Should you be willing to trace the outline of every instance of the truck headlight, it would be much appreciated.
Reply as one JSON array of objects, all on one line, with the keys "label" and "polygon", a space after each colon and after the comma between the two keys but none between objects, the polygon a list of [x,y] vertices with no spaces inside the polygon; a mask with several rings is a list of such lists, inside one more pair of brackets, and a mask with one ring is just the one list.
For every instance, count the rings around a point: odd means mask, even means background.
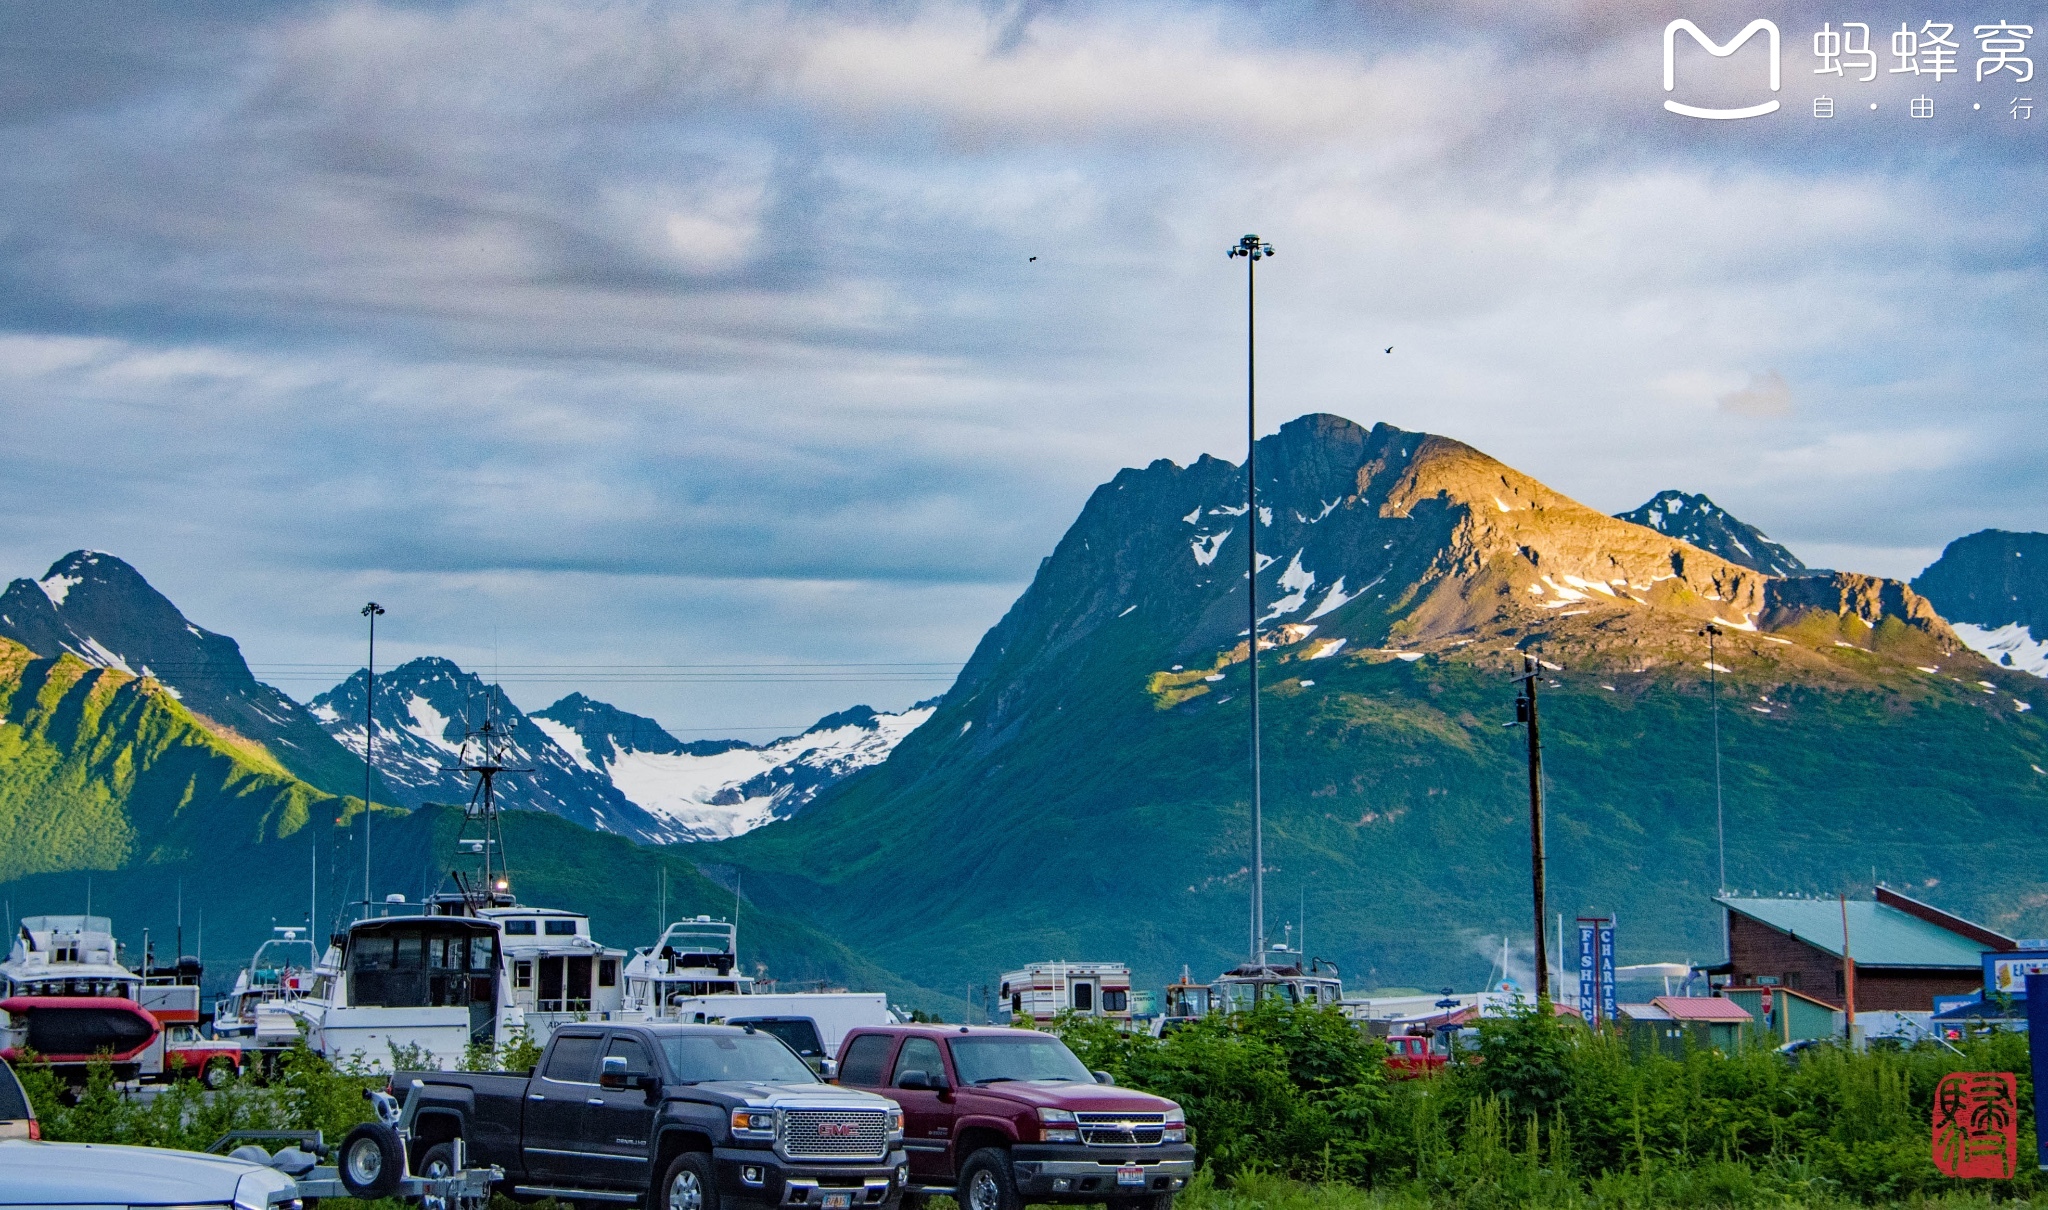
[{"label": "truck headlight", "polygon": [[1167,1112],[1163,1120],[1162,1143],[1184,1143],[1188,1134],[1183,1110],[1176,1107]]},{"label": "truck headlight", "polygon": [[899,1108],[893,1108],[889,1115],[887,1132],[888,1140],[892,1142],[902,1141],[904,1133],[904,1118],[903,1111]]},{"label": "truck headlight", "polygon": [[754,1139],[772,1139],[775,1132],[776,1113],[772,1110],[742,1108],[731,1111],[730,1128],[734,1137]]},{"label": "truck headlight", "polygon": [[1041,1107],[1037,1110],[1043,1141],[1051,1143],[1077,1143],[1081,1142],[1077,1120],[1073,1112],[1063,1109]]}]

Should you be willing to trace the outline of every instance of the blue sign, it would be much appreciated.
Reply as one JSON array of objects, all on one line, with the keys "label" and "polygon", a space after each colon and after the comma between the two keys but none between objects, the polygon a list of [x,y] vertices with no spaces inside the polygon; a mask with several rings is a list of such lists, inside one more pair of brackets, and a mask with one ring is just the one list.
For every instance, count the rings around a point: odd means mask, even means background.
[{"label": "blue sign", "polygon": [[2031,1071],[2034,1086],[2037,1151],[2037,1162],[2042,1169],[2048,1170],[2048,1133],[2044,1133],[2048,1121],[2044,1121],[2044,1110],[2048,1110],[2048,1047],[2033,1045],[2035,1040],[2048,1035],[2048,974],[2029,974],[2021,990],[2026,994]]},{"label": "blue sign", "polygon": [[1614,926],[1611,920],[1602,922],[1598,930],[1599,991],[1601,1011],[1604,1019],[1611,1022],[1617,1019],[1615,945]]},{"label": "blue sign", "polygon": [[1596,947],[1596,929],[1594,923],[1582,921],[1579,925],[1579,942],[1578,1005],[1582,1018],[1589,1024],[1595,1022],[1599,1004]]},{"label": "blue sign", "polygon": [[2048,974],[2048,950],[2028,949],[2005,952],[1993,951],[1982,954],[1986,1000],[1994,1000],[2001,996],[2017,1000],[2027,1000],[2026,979],[2027,975]]}]

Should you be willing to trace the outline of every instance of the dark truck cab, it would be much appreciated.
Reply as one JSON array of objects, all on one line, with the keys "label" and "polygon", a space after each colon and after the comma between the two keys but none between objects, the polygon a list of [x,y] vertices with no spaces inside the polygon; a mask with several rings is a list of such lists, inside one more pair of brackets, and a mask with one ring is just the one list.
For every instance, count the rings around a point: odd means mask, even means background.
[{"label": "dark truck cab", "polygon": [[910,1177],[906,1203],[934,1194],[952,1194],[964,1210],[1019,1210],[1027,1203],[1107,1203],[1115,1210],[1169,1210],[1175,1194],[1194,1173],[1194,1155],[1181,1108],[1167,1099],[1111,1085],[1087,1069],[1057,1037],[1029,1030],[915,1025],[857,1029],[843,1041],[838,1062],[840,1084],[891,1096],[903,1107]]},{"label": "dark truck cab", "polygon": [[454,1072],[402,1072],[393,1077],[392,1092],[402,1098],[416,1084],[419,1090],[410,1170],[423,1173],[455,1165],[454,1139],[463,1140],[463,1164],[500,1166],[515,1196],[642,1204],[652,1210],[707,1210],[742,1205],[838,1210],[894,1206],[907,1179],[900,1108],[887,1098],[823,1083],[785,1043],[763,1031],[723,1026],[670,1024],[558,1026],[532,1076]]}]

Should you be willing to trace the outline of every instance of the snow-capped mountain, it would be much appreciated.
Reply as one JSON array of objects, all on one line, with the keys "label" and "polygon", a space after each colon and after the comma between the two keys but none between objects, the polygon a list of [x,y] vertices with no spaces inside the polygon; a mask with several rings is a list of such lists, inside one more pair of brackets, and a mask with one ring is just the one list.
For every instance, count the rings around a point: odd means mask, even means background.
[{"label": "snow-capped mountain", "polygon": [[1950,542],[1939,559],[1913,580],[1913,587],[1933,602],[1965,642],[1995,663],[2048,678],[2048,534],[1985,530]]},{"label": "snow-capped mountain", "polygon": [[262,744],[280,764],[300,778],[331,793],[362,793],[361,763],[336,744],[299,703],[253,676],[234,639],[197,626],[131,566],[113,555],[80,549],[54,562],[41,579],[15,578],[0,595],[0,634],[48,658],[68,652],[94,665],[152,677],[208,724]]},{"label": "snow-capped mountain", "polygon": [[[514,769],[499,780],[499,790],[506,807],[544,810],[591,827],[651,842],[686,838],[627,799],[604,776],[573,757],[501,692],[447,659],[424,656],[376,676],[374,765],[396,801],[409,807],[428,801],[463,803],[470,800],[476,778],[459,771],[468,739],[471,760],[481,753],[472,733],[489,717],[505,745],[499,762]],[[365,748],[365,674],[360,670],[337,687],[313,699],[309,710],[325,729],[360,760]]]},{"label": "snow-capped mountain", "polygon": [[1616,515],[1618,519],[1645,526],[1741,565],[1772,576],[1793,577],[1816,574],[1793,554],[1754,526],[1737,519],[1703,495],[1665,490],[1634,510]]},{"label": "snow-capped mountain", "polygon": [[633,803],[694,839],[724,839],[794,815],[826,788],[856,771],[882,762],[902,739],[931,716],[935,702],[922,702],[901,713],[882,713],[862,705],[825,717],[801,734],[758,746],[730,740],[683,743],[651,720],[574,693],[530,717],[584,769],[602,777]]}]

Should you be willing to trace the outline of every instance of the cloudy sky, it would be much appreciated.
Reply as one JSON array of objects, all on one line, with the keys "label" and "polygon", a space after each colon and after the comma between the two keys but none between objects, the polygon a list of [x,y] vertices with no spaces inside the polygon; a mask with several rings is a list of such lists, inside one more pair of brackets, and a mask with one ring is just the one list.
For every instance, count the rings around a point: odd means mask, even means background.
[{"label": "cloudy sky", "polygon": [[[1813,563],[1906,576],[1976,528],[2048,529],[2041,399],[2048,354],[2043,224],[2048,108],[2019,120],[2017,65],[1979,83],[1976,24],[2048,22],[2009,0],[1946,0],[1960,72],[1895,73],[1889,33],[1921,10],[1616,3],[1212,4],[245,4],[12,4],[0,29],[0,567],[27,576],[77,546],[123,555],[204,625],[238,636],[260,673],[305,698],[360,661],[360,602],[387,604],[379,661],[435,651],[501,674],[529,709],[577,687],[696,734],[777,732],[857,700],[893,708],[939,691],[1101,480],[1156,457],[1242,456],[1242,267],[1221,254],[1245,230],[1280,247],[1260,273],[1263,429],[1317,409],[1458,436],[1609,512],[1671,487],[1706,492]],[[1783,27],[1783,89],[1766,92],[1763,37],[1723,60],[1686,48],[1666,94],[1659,35],[1679,15],[1726,39],[1757,15]],[[1869,24],[1878,78],[1814,74],[1821,22]],[[1725,123],[1666,114],[1662,100],[1741,105],[1776,96],[1780,113]]]}]

